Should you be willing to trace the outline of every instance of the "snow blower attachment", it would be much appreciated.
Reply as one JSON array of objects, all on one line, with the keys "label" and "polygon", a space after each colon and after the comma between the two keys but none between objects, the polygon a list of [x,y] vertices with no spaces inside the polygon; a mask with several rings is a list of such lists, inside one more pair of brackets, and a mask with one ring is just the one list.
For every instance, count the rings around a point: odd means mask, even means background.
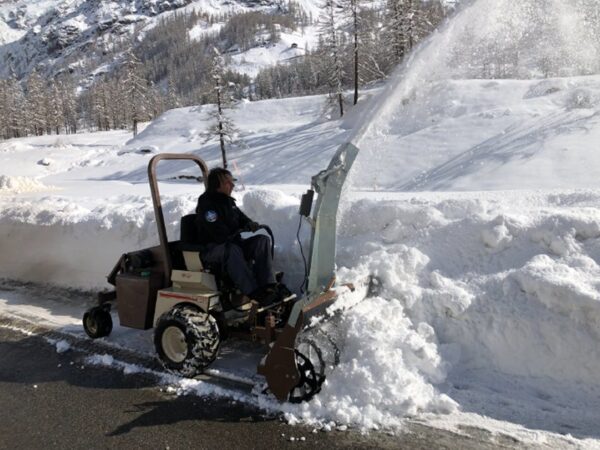
[{"label": "snow blower attachment", "polygon": [[[158,154],[149,161],[148,172],[160,245],[122,255],[107,278],[116,290],[99,295],[99,304],[86,312],[83,318],[84,329],[92,339],[109,335],[112,329],[111,302],[117,300],[119,321],[122,326],[145,330],[154,327],[154,344],[160,361],[170,371],[190,378],[199,374],[217,358],[221,342],[226,339],[239,338],[266,344],[267,352],[258,365],[257,372],[265,377],[268,388],[280,401],[302,402],[318,393],[325,378],[325,365],[320,348],[312,341],[298,337],[310,317],[320,313],[336,300],[334,272],[336,217],[342,185],[359,149],[346,143],[337,152],[327,169],[313,177],[311,190],[303,196],[300,212],[312,226],[310,257],[307,272],[307,292],[299,298],[285,287],[278,276],[280,299],[272,305],[262,306],[253,301],[242,305],[239,293],[219,267],[205,267],[200,259],[195,214],[182,217],[180,240],[170,242],[167,236],[155,167],[161,160],[191,160],[199,166],[206,187],[208,170],[204,161],[192,154]],[[314,191],[319,194],[312,218],[311,213]]]}]

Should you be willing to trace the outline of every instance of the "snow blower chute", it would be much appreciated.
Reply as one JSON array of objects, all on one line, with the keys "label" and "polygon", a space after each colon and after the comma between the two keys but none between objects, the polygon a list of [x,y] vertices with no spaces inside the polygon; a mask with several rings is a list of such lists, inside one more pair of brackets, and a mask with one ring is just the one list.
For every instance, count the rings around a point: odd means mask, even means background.
[{"label": "snow blower chute", "polygon": [[[315,367],[314,359],[298,348],[298,336],[308,322],[308,318],[322,312],[337,299],[334,287],[336,219],[342,185],[359,150],[349,142],[339,148],[327,168],[312,178],[312,188],[303,195],[300,210],[312,228],[306,292],[300,298],[288,291],[277,303],[262,307],[255,301],[235,307],[236,289],[217,268],[205,267],[200,260],[194,214],[182,217],[180,240],[168,241],[155,167],[161,160],[189,160],[197,164],[206,185],[208,170],[204,161],[192,154],[160,154],[153,157],[147,167],[160,245],[122,255],[107,279],[117,289],[99,295],[99,304],[86,312],[83,318],[84,329],[91,338],[107,337],[112,330],[111,303],[117,300],[119,321],[122,326],[140,329],[154,328],[154,343],[160,361],[170,371],[190,378],[199,374],[217,358],[221,341],[232,338],[240,338],[266,344],[267,352],[256,371],[265,377],[269,390],[281,401],[299,402],[309,399],[319,391],[324,378],[324,368]],[[320,358],[320,349],[310,342],[309,347]],[[312,209],[314,192],[318,194],[316,205]]]}]

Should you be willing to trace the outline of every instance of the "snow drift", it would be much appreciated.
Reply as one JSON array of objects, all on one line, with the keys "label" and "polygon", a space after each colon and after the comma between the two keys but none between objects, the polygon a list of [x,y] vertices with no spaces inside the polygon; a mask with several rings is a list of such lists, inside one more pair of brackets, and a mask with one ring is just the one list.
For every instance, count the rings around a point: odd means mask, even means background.
[{"label": "snow drift", "polygon": [[0,194],[17,194],[25,192],[52,190],[54,188],[46,186],[40,181],[28,177],[0,175]]}]

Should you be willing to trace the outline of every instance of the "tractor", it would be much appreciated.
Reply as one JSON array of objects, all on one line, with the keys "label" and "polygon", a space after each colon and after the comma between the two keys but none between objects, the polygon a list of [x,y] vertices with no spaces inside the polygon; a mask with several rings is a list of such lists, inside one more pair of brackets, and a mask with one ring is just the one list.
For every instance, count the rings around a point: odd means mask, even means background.
[{"label": "tractor", "polygon": [[[94,339],[108,336],[112,329],[111,307],[116,303],[120,325],[141,330],[154,329],[154,344],[158,358],[167,370],[185,377],[193,377],[201,373],[214,362],[224,340],[243,339],[263,344],[265,353],[257,368],[257,374],[264,376],[268,388],[279,401],[304,402],[318,393],[325,378],[323,361],[316,362],[298,348],[300,332],[309,324],[309,318],[322,313],[337,299],[338,291],[335,287],[335,250],[337,213],[342,186],[359,150],[349,142],[339,148],[327,168],[312,178],[311,188],[302,196],[299,214],[311,227],[310,253],[306,269],[305,290],[297,295],[283,286],[281,273],[277,277],[282,294],[275,303],[263,307],[255,300],[239,306],[239,292],[219,267],[205,266],[201,261],[194,213],[181,218],[179,240],[168,241],[157,178],[157,163],[168,160],[187,160],[197,165],[206,188],[208,169],[206,163],[196,155],[168,153],[155,155],[148,164],[148,175],[159,239],[157,246],[122,254],[106,279],[115,289],[98,295],[98,304],[84,313],[83,327],[88,336]],[[270,235],[272,248],[274,244],[273,235],[267,227],[261,226]],[[311,349],[320,358],[319,348],[312,344]],[[315,191],[318,195],[314,202]]]}]

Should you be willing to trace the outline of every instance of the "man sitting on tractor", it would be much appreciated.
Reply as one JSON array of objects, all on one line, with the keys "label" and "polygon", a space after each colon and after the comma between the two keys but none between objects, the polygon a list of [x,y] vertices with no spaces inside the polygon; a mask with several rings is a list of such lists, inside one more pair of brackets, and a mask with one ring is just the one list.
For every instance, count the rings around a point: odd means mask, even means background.
[{"label": "man sitting on tractor", "polygon": [[201,247],[200,256],[205,265],[216,265],[226,272],[237,288],[242,292],[243,296],[235,301],[233,306],[239,306],[252,300],[257,300],[263,307],[280,299],[272,266],[272,257],[269,238],[264,235],[256,235],[244,240],[239,233],[245,231],[256,232],[261,226],[249,218],[236,206],[235,198],[230,197],[235,185],[231,172],[223,168],[215,168],[209,171],[207,189],[199,198],[196,210],[198,231]]}]

